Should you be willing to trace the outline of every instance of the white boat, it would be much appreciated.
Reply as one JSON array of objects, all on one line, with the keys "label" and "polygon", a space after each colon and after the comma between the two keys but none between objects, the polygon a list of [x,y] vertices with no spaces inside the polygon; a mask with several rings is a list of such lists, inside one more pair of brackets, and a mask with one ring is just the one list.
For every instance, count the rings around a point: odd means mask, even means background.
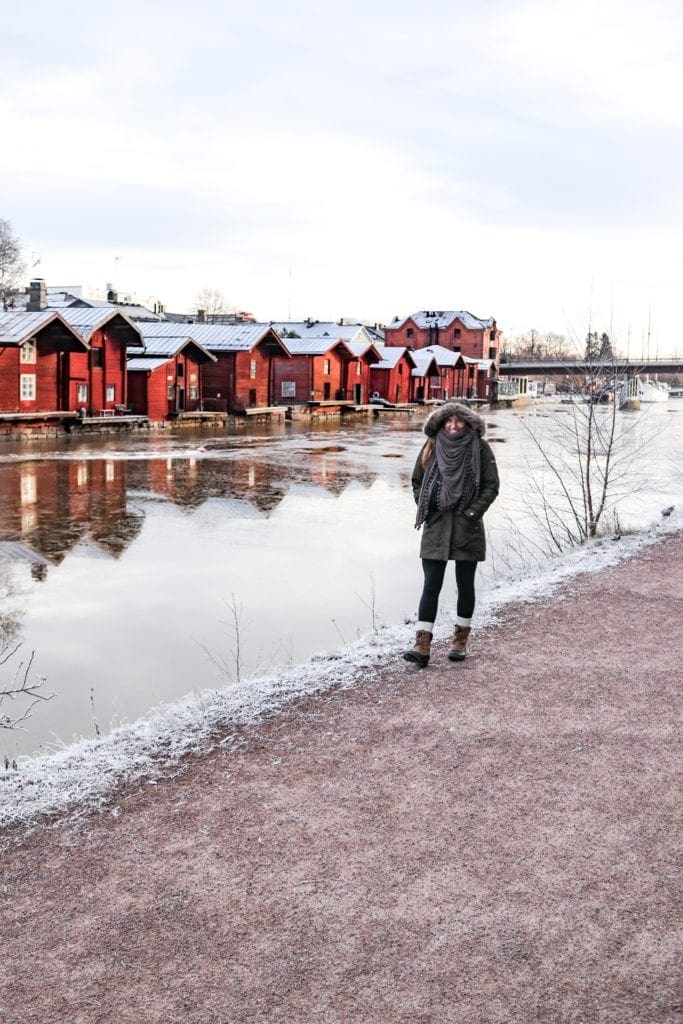
[{"label": "white boat", "polygon": [[669,398],[669,388],[666,383],[653,379],[647,376],[635,376],[627,380],[622,390],[622,402],[628,398],[636,398],[643,403],[656,403],[667,402]]}]

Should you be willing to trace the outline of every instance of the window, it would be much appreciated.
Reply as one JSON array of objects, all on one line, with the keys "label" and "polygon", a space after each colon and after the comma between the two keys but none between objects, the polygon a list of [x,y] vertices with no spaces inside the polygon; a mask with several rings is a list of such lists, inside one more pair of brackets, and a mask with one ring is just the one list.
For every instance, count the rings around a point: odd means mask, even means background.
[{"label": "window", "polygon": [[167,397],[169,401],[173,401],[175,396],[175,388],[173,384],[169,384],[167,390]]},{"label": "window", "polygon": [[115,385],[109,384],[106,387],[106,402],[115,402],[116,396],[116,390]]},{"label": "window", "polygon": [[403,365],[404,364],[400,363],[398,365],[398,372],[399,376],[402,376],[403,374]]},{"label": "window", "polygon": [[356,366],[356,376],[361,376],[362,374],[362,364],[360,360],[358,360]]},{"label": "window", "polygon": [[35,340],[30,340],[23,343],[20,350],[20,363],[25,364],[34,364],[36,361],[36,344]]},{"label": "window", "polygon": [[177,367],[177,377],[180,379],[184,378],[184,365],[182,362],[178,362]]},{"label": "window", "polygon": [[495,360],[497,355],[497,350],[495,346],[491,346],[490,348],[489,346],[488,357],[490,359]]},{"label": "window", "polygon": [[296,398],[296,383],[289,381],[283,381],[281,385],[281,397],[286,398]]},{"label": "window", "polygon": [[257,373],[257,364],[255,359],[250,360],[250,371],[249,376],[251,380],[256,379]]},{"label": "window", "polygon": [[495,330],[491,330],[489,336],[490,341],[495,341],[496,337],[496,332]]},{"label": "window", "polygon": [[36,378],[35,374],[20,374],[20,399],[23,401],[31,401],[35,400],[36,394]]},{"label": "window", "polygon": [[459,328],[455,328],[453,333],[454,339],[459,339],[461,335],[461,329]]},{"label": "window", "polygon": [[77,401],[80,403],[84,403],[88,401],[88,385],[80,382],[77,386]]},{"label": "window", "polygon": [[189,391],[190,389],[190,400],[197,400],[199,396],[199,390],[197,385],[191,385]]},{"label": "window", "polygon": [[93,348],[91,351],[91,364],[92,368],[102,368],[103,364],[103,352],[102,348]]},{"label": "window", "polygon": [[325,358],[323,368],[324,375],[330,375],[331,370],[330,367],[330,360]]},{"label": "window", "polygon": [[412,328],[407,328],[406,335],[408,339],[412,339],[414,336],[414,329]]}]

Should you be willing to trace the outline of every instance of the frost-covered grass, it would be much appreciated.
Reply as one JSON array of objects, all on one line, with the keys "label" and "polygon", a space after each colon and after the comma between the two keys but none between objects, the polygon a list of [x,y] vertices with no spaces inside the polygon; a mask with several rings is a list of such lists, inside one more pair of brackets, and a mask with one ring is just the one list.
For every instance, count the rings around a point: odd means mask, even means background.
[{"label": "frost-covered grass", "polygon": [[[0,773],[0,826],[27,824],[52,815],[63,821],[103,807],[119,784],[144,779],[152,782],[179,763],[185,755],[207,751],[218,742],[230,746],[238,727],[253,724],[285,707],[292,699],[325,691],[335,687],[350,688],[368,680],[387,662],[397,658],[413,635],[412,622],[383,627],[331,655],[317,655],[308,663],[216,690],[190,695],[180,701],[162,704],[137,722],[117,728],[105,736],[76,743],[53,754],[19,759],[18,770]],[[476,621],[477,629],[493,624],[502,610],[511,603],[537,601],[551,596],[563,583],[584,573],[594,573],[630,557],[667,534],[683,529],[683,514],[677,509],[646,530],[617,539],[605,538],[594,540],[550,561],[543,569],[500,580],[479,599]],[[452,627],[452,609],[445,609],[435,629],[436,639],[446,638]]]}]

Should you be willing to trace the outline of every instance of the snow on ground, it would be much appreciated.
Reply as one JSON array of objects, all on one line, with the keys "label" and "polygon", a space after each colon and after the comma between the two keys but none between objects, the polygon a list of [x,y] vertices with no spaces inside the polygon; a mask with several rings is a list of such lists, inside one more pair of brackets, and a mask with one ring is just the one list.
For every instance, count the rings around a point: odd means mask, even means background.
[{"label": "snow on ground", "polygon": [[[19,759],[18,770],[0,773],[0,826],[28,824],[43,816],[68,814],[72,818],[103,806],[118,784],[145,779],[150,785],[189,753],[207,751],[217,742],[228,746],[239,742],[230,729],[255,723],[278,710],[297,697],[319,693],[334,687],[350,688],[371,679],[388,659],[396,658],[412,639],[413,622],[383,627],[332,654],[318,654],[309,663],[234,684],[222,689],[192,694],[179,701],[160,705],[145,717],[95,740],[82,740],[53,754]],[[476,619],[477,630],[492,624],[508,604],[533,601],[550,597],[562,584],[585,573],[595,573],[630,557],[667,534],[683,529],[683,513],[678,507],[643,531],[617,538],[601,538],[558,557],[533,574],[510,576],[479,598]],[[437,640],[447,636],[451,628],[450,618],[443,615],[435,630]]]}]

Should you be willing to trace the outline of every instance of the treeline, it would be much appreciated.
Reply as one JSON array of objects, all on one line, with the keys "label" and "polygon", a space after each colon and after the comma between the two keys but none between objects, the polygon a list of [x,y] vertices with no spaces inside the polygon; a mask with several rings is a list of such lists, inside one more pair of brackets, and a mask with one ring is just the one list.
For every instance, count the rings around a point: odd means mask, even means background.
[{"label": "treeline", "polygon": [[510,359],[536,361],[553,361],[565,359],[577,359],[584,358],[592,362],[599,361],[608,361],[618,356],[612,345],[609,335],[605,332],[589,331],[582,346],[577,340],[554,332],[542,333],[535,330],[531,330],[525,333],[503,338],[501,357],[503,362]]}]

